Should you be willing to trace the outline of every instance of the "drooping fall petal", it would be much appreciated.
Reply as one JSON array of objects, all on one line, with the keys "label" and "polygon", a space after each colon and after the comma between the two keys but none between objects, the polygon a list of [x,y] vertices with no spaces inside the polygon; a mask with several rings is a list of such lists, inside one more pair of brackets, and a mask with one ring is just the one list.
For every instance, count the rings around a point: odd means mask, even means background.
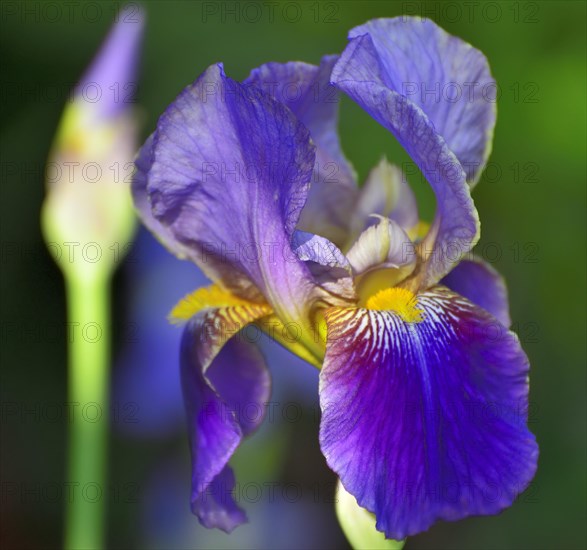
[{"label": "drooping fall petal", "polygon": [[470,515],[495,513],[512,504],[517,495],[527,487],[535,472],[538,450],[534,437],[526,427],[528,398],[528,361],[515,335],[504,328],[496,332],[495,318],[444,287],[436,287],[419,295],[415,303],[402,304],[419,315],[409,316],[404,309],[332,309],[327,313],[328,339],[325,361],[320,377],[320,400],[323,413],[320,431],[321,448],[329,465],[339,476],[347,491],[354,495],[361,506],[376,514],[377,528],[391,538],[399,540],[427,529],[437,520],[456,520]]},{"label": "drooping fall petal", "polygon": [[[236,504],[231,494],[234,484],[234,476],[228,465],[230,458],[244,437],[256,429],[263,418],[270,391],[270,379],[262,355],[254,345],[235,330],[254,320],[256,313],[243,306],[236,306],[231,308],[208,309],[192,318],[185,327],[182,339],[180,361],[182,387],[187,418],[192,459],[192,492],[191,499],[192,511],[206,527],[216,527],[228,532],[246,520],[246,515]],[[251,406],[255,408],[253,415],[250,411]]]}]

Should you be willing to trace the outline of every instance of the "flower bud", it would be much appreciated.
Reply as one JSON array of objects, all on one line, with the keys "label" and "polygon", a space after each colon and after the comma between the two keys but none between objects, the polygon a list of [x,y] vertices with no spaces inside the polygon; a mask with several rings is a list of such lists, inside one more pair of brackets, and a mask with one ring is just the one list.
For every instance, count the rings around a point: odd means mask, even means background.
[{"label": "flower bud", "polygon": [[136,86],[135,76],[144,20],[142,15],[122,10],[116,23],[93,62],[75,90],[71,101],[66,105],[50,155],[46,171],[47,195],[42,209],[41,218],[45,239],[56,261],[65,272],[86,279],[109,276],[124,251],[128,249],[135,225],[135,220],[130,191],[134,155],[137,147],[137,121],[132,102]]}]

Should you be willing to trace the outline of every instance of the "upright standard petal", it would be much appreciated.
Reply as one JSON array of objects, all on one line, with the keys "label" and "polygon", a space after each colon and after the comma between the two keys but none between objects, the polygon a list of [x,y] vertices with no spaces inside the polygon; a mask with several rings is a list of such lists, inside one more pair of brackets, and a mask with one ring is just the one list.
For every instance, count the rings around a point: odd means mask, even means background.
[{"label": "upright standard petal", "polygon": [[176,240],[193,250],[199,266],[210,278],[235,294],[256,301],[267,300],[283,319],[305,320],[314,289],[309,272],[291,251],[290,239],[306,199],[315,156],[308,132],[287,108],[254,87],[246,87],[226,77],[220,64],[209,68],[195,83],[184,90],[160,118],[153,140],[153,162],[147,176],[147,190],[155,218],[170,230]]},{"label": "upright standard petal", "polygon": [[427,529],[437,520],[456,520],[470,515],[495,513],[512,504],[518,494],[526,488],[535,473],[538,451],[534,436],[527,430],[528,380],[528,361],[515,335],[503,327],[496,331],[495,318],[444,287],[436,287],[417,296],[417,302],[401,304],[405,289],[392,289],[397,295],[373,301],[371,309],[332,309],[327,313],[328,339],[325,361],[320,377],[320,400],[323,413],[320,431],[321,446],[328,463],[361,506],[375,513],[378,528],[391,538],[399,540]]},{"label": "upright standard petal", "polygon": [[[378,223],[367,228],[347,253],[347,258],[356,276],[362,275],[373,270],[387,268],[398,268],[408,266],[413,270],[413,265],[416,261],[413,243],[399,224],[385,217],[374,215]],[[386,287],[394,286],[395,283],[389,282]]]},{"label": "upright standard petal", "polygon": [[352,268],[360,304],[364,303],[372,295],[383,289],[396,285],[405,280],[415,269],[417,257],[413,243],[402,228],[395,221],[379,216],[374,217],[379,219],[377,225],[370,226],[363,232],[347,254],[348,261]]},{"label": "upright standard petal", "polygon": [[501,275],[489,264],[477,256],[472,255],[462,261],[440,282],[445,286],[492,314],[504,327],[511,327],[511,322],[507,289],[505,281]]},{"label": "upright standard petal", "polygon": [[375,49],[383,83],[390,89],[400,94],[423,111],[464,168],[470,185],[475,185],[490,153],[496,117],[496,84],[490,73],[488,62],[481,52],[459,38],[450,35],[430,20],[404,16],[391,19],[376,19],[350,30],[349,39],[366,35],[370,37]]},{"label": "upright standard petal", "polygon": [[228,461],[244,437],[252,432],[262,421],[270,389],[270,379],[262,356],[256,347],[239,334],[227,340],[227,329],[220,319],[237,316],[242,321],[254,320],[254,315],[241,307],[218,309],[196,315],[185,327],[181,345],[181,379],[188,424],[192,459],[192,486],[191,509],[205,527],[216,527],[228,532],[246,520],[246,515],[236,504],[231,494],[235,483]]},{"label": "upright standard petal", "polygon": [[256,86],[270,94],[277,100],[286,105],[309,130],[313,141],[316,145],[316,160],[309,197],[300,217],[299,229],[323,236],[340,246],[344,244],[349,228],[349,215],[358,196],[358,191],[354,170],[342,152],[337,130],[339,97],[337,90],[330,83],[330,75],[338,56],[324,56],[319,67],[301,62],[269,63],[253,70],[245,83]]},{"label": "upright standard petal", "polygon": [[[372,115],[378,122],[391,131],[416,163],[432,187],[436,196],[437,204],[435,219],[428,234],[417,248],[423,260],[413,287],[426,288],[436,283],[472,248],[479,238],[479,218],[471,198],[464,169],[441,135],[436,131],[433,123],[419,106],[396,89],[387,73],[388,67],[370,34],[363,34],[351,40],[332,72],[332,82]],[[432,55],[436,47],[434,40],[422,44],[424,51]]]}]

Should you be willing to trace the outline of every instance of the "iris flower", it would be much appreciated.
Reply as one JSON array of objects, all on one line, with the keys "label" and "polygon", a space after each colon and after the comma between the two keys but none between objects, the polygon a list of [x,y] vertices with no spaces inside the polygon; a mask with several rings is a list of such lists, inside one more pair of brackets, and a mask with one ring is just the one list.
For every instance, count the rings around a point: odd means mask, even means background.
[{"label": "iris flower", "polygon": [[[479,218],[470,194],[489,156],[495,120],[495,104],[488,93],[495,85],[483,54],[426,19],[375,19],[350,31],[348,45],[340,56],[325,56],[318,67],[301,62],[269,63],[253,70],[242,84],[225,75],[222,64],[211,66],[169,106],[139,153],[133,188],[135,202],[145,224],[175,255],[195,262],[214,283],[183,298],[171,312],[172,321],[185,324],[180,351],[180,370],[192,452],[192,510],[203,525],[229,531],[247,519],[230,494],[236,482],[228,461],[243,439],[257,428],[263,416],[250,413],[252,404],[262,408],[269,398],[270,377],[250,328],[263,330],[321,370],[319,388],[321,408],[320,445],[327,462],[359,505],[376,515],[376,529],[397,540],[428,529],[436,520],[455,520],[471,515],[496,513],[509,506],[534,476],[538,452],[534,436],[527,429],[528,360],[510,326],[506,290],[500,275],[470,252],[479,237]],[[399,169],[382,159],[359,190],[353,169],[343,155],[337,133],[337,90],[344,92],[399,140],[436,193],[436,213],[430,225],[420,222],[413,193]]]}]

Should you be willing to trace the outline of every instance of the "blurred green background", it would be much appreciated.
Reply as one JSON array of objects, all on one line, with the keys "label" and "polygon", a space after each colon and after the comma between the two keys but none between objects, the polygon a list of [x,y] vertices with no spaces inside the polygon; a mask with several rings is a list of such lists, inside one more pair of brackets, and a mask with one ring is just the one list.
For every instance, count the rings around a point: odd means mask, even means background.
[{"label": "blurred green background", "polygon": [[[348,29],[371,18],[404,14],[427,15],[449,31],[485,52],[501,91],[491,165],[473,194],[482,222],[482,237],[478,250],[504,274],[509,284],[512,319],[532,364],[530,421],[541,448],[538,473],[531,487],[512,508],[499,515],[436,525],[428,532],[410,539],[405,548],[508,548],[586,549],[585,270],[586,111],[585,1],[490,2],[384,2],[351,0],[329,2],[227,2],[143,1],[148,16],[137,102],[146,138],[166,105],[210,64],[223,60],[228,75],[240,80],[262,62],[297,60],[318,63],[322,54],[342,52]],[[38,407],[66,402],[66,351],[64,295],[61,275],[46,252],[39,230],[39,211],[44,195],[43,167],[69,88],[81,76],[105,35],[119,4],[100,2],[5,2],[1,9],[1,132],[2,432],[1,470],[2,543],[5,548],[59,548],[66,492],[49,493],[64,486],[67,420],[53,421]],[[188,510],[189,461],[182,422],[163,432],[137,434],[113,429],[111,456],[112,494],[109,499],[109,548],[345,548],[332,508],[333,475],[327,470],[317,444],[318,414],[305,414],[296,422],[274,422],[259,439],[247,442],[236,462],[238,479],[296,484],[306,491],[296,502],[248,502],[244,505],[254,522],[228,537],[201,530]],[[384,152],[392,162],[405,162],[407,158],[390,136],[353,103],[341,100],[342,145],[362,179]],[[114,280],[115,354],[120,354],[129,341],[123,337],[129,316],[128,296],[153,264],[143,251],[137,263],[123,266]],[[307,383],[279,389],[282,401],[301,402],[307,411],[316,411],[314,372],[295,363]],[[433,212],[431,193],[417,177],[413,182],[425,217]],[[178,376],[174,356],[166,367],[167,376]],[[133,345],[144,344],[139,323]],[[282,355],[276,368],[289,367]]]}]

